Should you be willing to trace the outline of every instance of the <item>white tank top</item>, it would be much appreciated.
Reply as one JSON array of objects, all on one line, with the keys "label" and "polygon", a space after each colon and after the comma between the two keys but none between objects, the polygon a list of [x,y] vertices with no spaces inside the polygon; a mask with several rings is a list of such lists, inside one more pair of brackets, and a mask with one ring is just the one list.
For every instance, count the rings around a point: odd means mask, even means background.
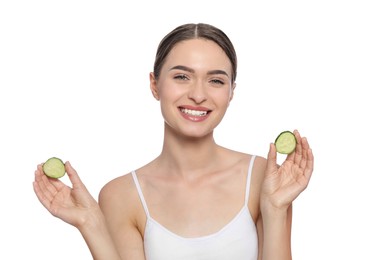
[{"label": "white tank top", "polygon": [[230,222],[217,232],[210,235],[193,238],[186,238],[173,233],[156,221],[151,217],[144,197],[135,171],[131,172],[141,201],[145,211],[147,218],[144,236],[144,246],[145,256],[147,260],[258,260],[258,242],[257,229],[249,211],[248,204],[251,176],[255,155],[253,155],[250,161],[247,177],[246,186],[245,203],[240,211]]}]

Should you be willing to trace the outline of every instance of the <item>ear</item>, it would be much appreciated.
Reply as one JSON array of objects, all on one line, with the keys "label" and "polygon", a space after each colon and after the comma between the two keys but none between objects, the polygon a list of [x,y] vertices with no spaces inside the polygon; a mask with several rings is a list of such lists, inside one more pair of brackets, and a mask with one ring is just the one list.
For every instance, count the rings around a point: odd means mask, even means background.
[{"label": "ear", "polygon": [[153,95],[156,100],[159,100],[158,90],[157,85],[157,81],[155,77],[153,72],[150,72],[149,76],[150,82],[150,88]]},{"label": "ear", "polygon": [[231,88],[230,93],[230,97],[229,102],[233,99],[234,93],[234,91],[236,87],[236,82],[234,82]]}]

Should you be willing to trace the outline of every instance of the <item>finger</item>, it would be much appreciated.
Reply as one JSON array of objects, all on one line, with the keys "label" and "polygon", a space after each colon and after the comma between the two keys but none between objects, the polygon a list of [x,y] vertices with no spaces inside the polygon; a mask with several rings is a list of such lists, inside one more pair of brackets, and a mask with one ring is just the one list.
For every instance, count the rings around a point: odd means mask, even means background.
[{"label": "finger", "polygon": [[272,170],[278,167],[276,162],[277,158],[275,145],[272,143],[271,142],[267,158],[267,168]]},{"label": "finger", "polygon": [[308,158],[308,152],[310,148],[309,144],[308,143],[307,138],[303,137],[305,138],[302,138],[302,159],[299,165],[299,166],[301,166],[299,167],[304,169],[306,167]]},{"label": "finger", "polygon": [[36,195],[38,199],[45,208],[50,211],[50,207],[53,196],[51,194],[47,189],[47,188],[44,184],[40,176],[42,174],[38,171],[39,170],[35,171],[35,180],[33,183],[33,188]]},{"label": "finger", "polygon": [[35,172],[35,181],[38,185],[42,193],[46,195],[46,196],[50,196],[50,195],[55,193],[55,189],[47,179],[47,177],[44,173],[42,169],[42,165],[38,165],[37,168],[37,170]]},{"label": "finger", "polygon": [[287,158],[287,160],[289,160],[294,163],[299,165],[301,161],[302,157],[302,139],[298,130],[294,130],[294,134],[296,141],[296,147],[293,153],[290,154]]},{"label": "finger", "polygon": [[308,148],[307,155],[306,164],[304,170],[304,174],[309,181],[311,177],[314,167],[314,158],[313,153],[311,148]]},{"label": "finger", "polygon": [[76,170],[74,169],[69,161],[68,160],[65,164],[65,168],[71,182],[74,188],[84,188],[84,185],[81,180]]},{"label": "finger", "polygon": [[62,189],[63,185],[59,180],[47,177],[44,173],[43,171],[42,164],[41,164],[39,165],[38,166],[38,173],[39,171],[38,177],[40,186],[46,188],[43,190],[47,190],[48,193],[50,193],[50,194],[46,194],[50,199],[50,196],[54,196],[57,194],[58,190]]},{"label": "finger", "polygon": [[41,204],[42,204],[48,211],[50,207],[50,202],[43,193],[40,187],[37,182],[34,181],[33,184],[33,188],[36,195]]}]

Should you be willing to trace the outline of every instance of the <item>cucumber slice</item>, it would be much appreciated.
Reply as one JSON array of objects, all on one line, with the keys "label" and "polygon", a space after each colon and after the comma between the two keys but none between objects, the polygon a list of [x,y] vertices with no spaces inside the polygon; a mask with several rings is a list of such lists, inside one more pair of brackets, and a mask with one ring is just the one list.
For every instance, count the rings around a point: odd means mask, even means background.
[{"label": "cucumber slice", "polygon": [[294,133],[293,133],[290,131],[282,131],[278,136],[275,141],[276,150],[278,153],[285,154],[289,154],[293,152],[295,150],[297,141],[296,140]]},{"label": "cucumber slice", "polygon": [[43,165],[43,171],[45,174],[46,175],[51,178],[60,178],[64,176],[65,174],[65,166],[62,160],[56,157],[51,157],[53,158],[49,158]]}]

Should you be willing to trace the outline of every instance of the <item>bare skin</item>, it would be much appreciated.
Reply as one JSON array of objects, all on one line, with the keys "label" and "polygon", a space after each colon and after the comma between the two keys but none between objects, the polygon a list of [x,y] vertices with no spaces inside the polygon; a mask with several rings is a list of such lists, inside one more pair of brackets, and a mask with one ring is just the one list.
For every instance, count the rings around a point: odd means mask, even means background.
[{"label": "bare skin", "polygon": [[[233,96],[235,85],[230,82],[231,72],[230,62],[220,48],[214,42],[202,40],[190,40],[177,44],[168,56],[158,81],[151,72],[150,79],[150,87],[153,95],[161,104],[161,109],[165,120],[163,148],[159,156],[146,165],[136,170],[142,190],[147,201],[151,217],[171,231],[182,237],[197,237],[215,233],[231,221],[244,205],[246,176],[251,155],[227,149],[216,144],[212,132],[222,119]],[[67,187],[59,180],[49,179],[43,174],[41,165],[38,166],[35,177],[34,189],[38,198],[51,214],[78,228],[85,239],[95,259],[145,259],[143,244],[146,216],[131,175],[127,174],[116,178],[105,185],[99,195],[99,203],[96,202],[82,183],[75,171],[67,161],[66,169],[72,183],[72,187]],[[277,260],[291,259],[291,235],[292,203],[308,185],[313,169],[314,158],[306,138],[301,138],[299,131],[294,131],[297,141],[296,150],[279,166],[276,162],[276,149],[272,143],[267,158],[257,156],[252,173],[251,188],[248,207],[258,230],[259,240],[259,259],[268,260]],[[182,107],[190,109],[206,108],[210,112],[205,120],[184,114]]]}]

